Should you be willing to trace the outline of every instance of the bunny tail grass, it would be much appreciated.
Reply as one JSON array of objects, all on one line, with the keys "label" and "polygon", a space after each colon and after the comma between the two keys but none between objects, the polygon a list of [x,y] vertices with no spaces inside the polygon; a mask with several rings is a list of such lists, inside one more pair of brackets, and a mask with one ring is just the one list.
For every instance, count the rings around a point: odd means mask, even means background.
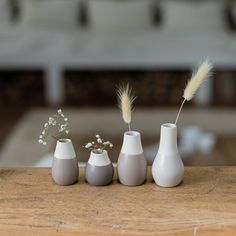
[{"label": "bunny tail grass", "polygon": [[178,120],[184,104],[186,101],[190,101],[193,97],[197,90],[203,82],[204,80],[209,74],[211,72],[212,66],[206,59],[199,67],[196,73],[192,75],[192,76],[187,85],[184,91],[183,97],[184,99],[181,105],[179,110],[175,121],[175,125],[177,124]]},{"label": "bunny tail grass", "polygon": [[197,90],[203,82],[204,80],[208,75],[212,68],[212,66],[206,59],[199,67],[196,73],[192,75],[192,77],[188,83],[184,91],[183,97],[188,101],[190,101],[193,97]]},{"label": "bunny tail grass", "polygon": [[121,110],[123,119],[126,124],[128,124],[128,127],[130,131],[131,129],[131,123],[132,117],[133,103],[135,100],[137,98],[132,95],[132,90],[129,86],[129,84],[125,85],[127,86],[122,86],[119,88],[117,93],[118,97],[119,106]]}]

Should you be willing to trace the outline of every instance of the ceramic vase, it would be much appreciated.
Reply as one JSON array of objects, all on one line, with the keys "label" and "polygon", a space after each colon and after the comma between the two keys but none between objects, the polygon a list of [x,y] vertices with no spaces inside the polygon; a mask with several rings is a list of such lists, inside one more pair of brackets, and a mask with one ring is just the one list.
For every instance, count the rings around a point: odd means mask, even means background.
[{"label": "ceramic vase", "polygon": [[85,177],[86,179],[89,184],[97,186],[104,186],[109,184],[112,182],[114,173],[114,169],[112,164],[109,158],[106,149],[101,152],[94,150],[95,151],[91,151],[89,159],[87,165],[86,164]]},{"label": "ceramic vase", "polygon": [[178,151],[177,140],[177,126],[174,124],[168,123],[161,126],[161,131],[160,144],[159,149],[152,166],[152,173],[155,183],[160,186],[165,187],[173,187],[179,185],[183,179],[184,173],[184,166],[181,158]]},{"label": "ceramic vase", "polygon": [[61,139],[57,141],[56,147],[53,160],[52,169],[52,177],[55,182],[59,185],[70,185],[76,182],[77,182],[79,169],[78,168],[78,163],[74,149],[72,142],[70,139]]},{"label": "ceramic vase", "polygon": [[124,135],[122,148],[118,159],[117,167],[118,173],[118,177],[121,183],[125,185],[131,186],[135,186],[143,184],[146,179],[147,171],[147,161],[143,153],[143,150],[141,140],[141,136],[139,132],[135,131],[129,131],[124,133]]}]

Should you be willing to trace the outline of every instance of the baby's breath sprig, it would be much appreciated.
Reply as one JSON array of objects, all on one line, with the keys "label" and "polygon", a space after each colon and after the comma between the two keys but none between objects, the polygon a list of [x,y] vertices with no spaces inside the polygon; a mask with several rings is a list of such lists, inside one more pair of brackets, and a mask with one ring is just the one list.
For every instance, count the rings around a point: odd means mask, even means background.
[{"label": "baby's breath sprig", "polygon": [[98,133],[96,136],[95,134],[96,141],[93,141],[88,143],[84,146],[83,147],[92,151],[98,152],[99,153],[104,151],[107,147],[112,148],[113,146],[113,145],[110,141],[106,141],[103,139],[101,137]]},{"label": "baby's breath sprig", "polygon": [[69,132],[68,125],[69,127],[68,119],[63,113],[61,109],[60,108],[57,112],[57,114],[53,114],[55,115],[49,117],[48,121],[44,124],[44,127],[42,132],[39,136],[39,138],[38,142],[41,144],[46,145],[47,143],[46,139],[50,136],[56,139],[59,139],[57,138],[51,134],[50,133],[51,129],[53,128],[58,129],[58,132],[61,133],[69,134]]}]

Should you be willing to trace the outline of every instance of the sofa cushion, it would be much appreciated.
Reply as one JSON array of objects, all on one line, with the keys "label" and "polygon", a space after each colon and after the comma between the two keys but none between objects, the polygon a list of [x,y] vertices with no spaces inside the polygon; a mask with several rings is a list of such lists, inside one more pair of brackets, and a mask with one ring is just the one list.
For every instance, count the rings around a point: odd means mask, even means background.
[{"label": "sofa cushion", "polygon": [[0,25],[4,25],[10,22],[10,17],[11,13],[9,1],[7,0],[0,0]]},{"label": "sofa cushion", "polygon": [[78,24],[79,4],[80,0],[20,0],[21,21],[21,25],[39,27],[58,28],[62,28],[67,29],[76,28]]},{"label": "sofa cushion", "polygon": [[174,30],[188,29],[193,30],[193,29],[200,30],[211,30],[222,29],[224,25],[222,3],[219,1],[201,1],[197,2],[168,0],[170,1],[162,1],[162,6],[164,17],[163,15],[164,20],[164,24],[167,29]]},{"label": "sofa cushion", "polygon": [[129,0],[125,1],[107,0],[87,0],[87,2],[89,21],[92,28],[99,31],[124,31],[145,29],[150,28],[151,24],[151,6],[152,0]]}]

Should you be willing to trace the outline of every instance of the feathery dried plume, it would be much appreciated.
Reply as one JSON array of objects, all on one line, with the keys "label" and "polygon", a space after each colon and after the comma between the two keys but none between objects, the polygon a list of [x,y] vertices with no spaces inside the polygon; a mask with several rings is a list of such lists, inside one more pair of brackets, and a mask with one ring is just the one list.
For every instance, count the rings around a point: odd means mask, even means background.
[{"label": "feathery dried plume", "polygon": [[124,85],[119,88],[117,93],[118,97],[119,106],[122,112],[122,114],[124,122],[128,124],[129,130],[131,130],[131,126],[130,126],[132,118],[132,116],[133,104],[136,98],[136,97],[132,95],[132,90],[129,85],[128,83],[125,87]]},{"label": "feathery dried plume", "polygon": [[212,68],[212,66],[206,59],[199,67],[197,71],[192,77],[189,81],[184,91],[183,98],[187,100],[188,101],[190,101],[193,97],[197,90],[203,82],[204,80],[208,75]]},{"label": "feathery dried plume", "polygon": [[212,64],[207,61],[209,60],[205,60],[199,67],[196,73],[192,75],[192,76],[187,85],[184,91],[183,97],[184,99],[181,105],[176,118],[175,123],[176,124],[177,124],[179,116],[184,105],[185,101],[190,101],[193,97],[197,90],[203,82],[206,77],[210,74],[212,68]]}]

